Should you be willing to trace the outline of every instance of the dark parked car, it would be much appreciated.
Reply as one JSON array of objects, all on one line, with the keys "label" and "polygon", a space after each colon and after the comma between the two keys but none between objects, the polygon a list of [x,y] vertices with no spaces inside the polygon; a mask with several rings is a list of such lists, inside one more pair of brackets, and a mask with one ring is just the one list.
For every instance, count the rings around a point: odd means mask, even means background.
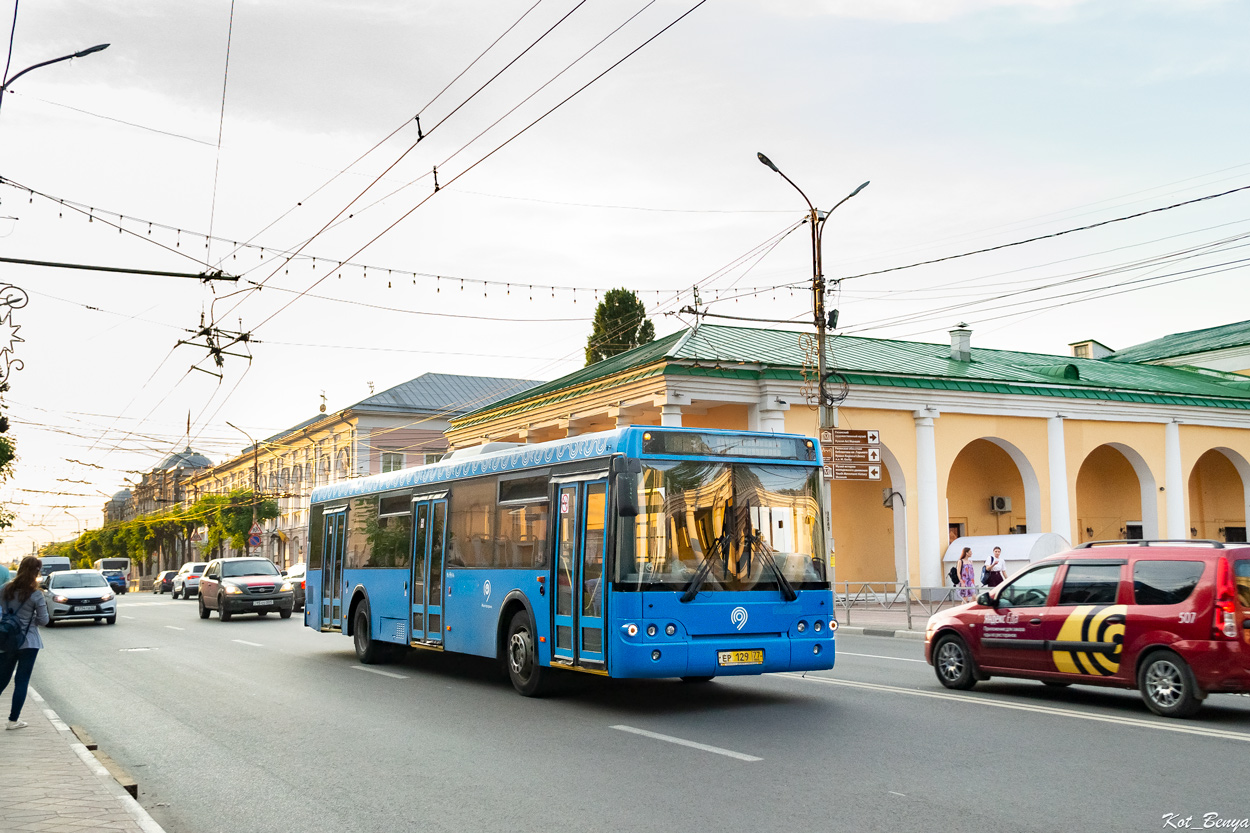
[{"label": "dark parked car", "polygon": [[306,563],[298,563],[290,567],[285,573],[287,580],[291,583],[294,594],[294,610],[303,611],[305,604],[306,580]]},{"label": "dark parked car", "polygon": [[178,571],[169,570],[158,573],[153,582],[152,589],[153,594],[161,594],[172,591],[173,580]]},{"label": "dark parked car", "polygon": [[125,574],[119,570],[106,570],[102,572],[110,588],[117,594],[122,595],[127,592],[127,580]]},{"label": "dark parked car", "polygon": [[275,610],[283,619],[290,618],[293,610],[294,596],[291,582],[281,574],[273,563],[263,558],[229,558],[209,562],[199,581],[198,603],[200,618],[207,619],[213,609],[218,610],[221,621],[228,621],[235,613],[255,613],[262,617]]}]

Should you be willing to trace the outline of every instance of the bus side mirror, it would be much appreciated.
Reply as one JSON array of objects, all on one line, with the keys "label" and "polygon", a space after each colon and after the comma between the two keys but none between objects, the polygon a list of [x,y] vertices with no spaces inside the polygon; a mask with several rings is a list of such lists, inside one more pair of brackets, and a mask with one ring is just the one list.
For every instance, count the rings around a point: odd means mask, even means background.
[{"label": "bus side mirror", "polygon": [[637,502],[637,476],[630,472],[621,472],[616,475],[614,486],[616,497],[616,506],[618,517],[635,517],[641,512]]}]

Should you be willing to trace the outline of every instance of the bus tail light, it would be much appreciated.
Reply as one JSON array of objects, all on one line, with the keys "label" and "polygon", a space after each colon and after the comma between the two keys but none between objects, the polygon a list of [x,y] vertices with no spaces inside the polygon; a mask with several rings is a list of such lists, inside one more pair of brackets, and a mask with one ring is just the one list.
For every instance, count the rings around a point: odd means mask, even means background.
[{"label": "bus tail light", "polygon": [[1222,557],[1217,560],[1215,608],[1213,626],[1214,635],[1218,637],[1237,638],[1236,620],[1236,589],[1232,575],[1231,567],[1227,558]]},{"label": "bus tail light", "polygon": [[631,623],[624,626],[623,629],[626,634],[631,637],[637,636],[639,630],[636,624]]}]

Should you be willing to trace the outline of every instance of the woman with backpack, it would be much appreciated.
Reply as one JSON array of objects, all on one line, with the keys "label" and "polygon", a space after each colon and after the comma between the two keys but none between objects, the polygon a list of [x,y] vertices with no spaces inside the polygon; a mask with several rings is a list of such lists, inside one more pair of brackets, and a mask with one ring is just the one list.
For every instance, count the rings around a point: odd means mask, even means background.
[{"label": "woman with backpack", "polygon": [[44,646],[37,627],[48,624],[49,617],[43,593],[38,586],[42,565],[40,558],[31,556],[22,560],[15,577],[0,590],[0,611],[4,618],[14,618],[19,628],[20,640],[16,649],[0,651],[0,694],[5,689],[16,671],[16,677],[11,709],[6,729],[10,730],[23,728],[29,725],[19,717],[25,701],[29,682],[38,651]]}]

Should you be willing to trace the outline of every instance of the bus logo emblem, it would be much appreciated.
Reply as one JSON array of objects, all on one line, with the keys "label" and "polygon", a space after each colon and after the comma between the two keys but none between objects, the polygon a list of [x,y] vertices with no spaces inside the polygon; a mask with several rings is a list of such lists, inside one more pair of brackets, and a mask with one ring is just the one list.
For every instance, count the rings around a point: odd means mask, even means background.
[{"label": "bus logo emblem", "polygon": [[730,618],[737,630],[741,631],[747,622],[748,616],[747,610],[740,606],[734,608],[731,612]]},{"label": "bus logo emblem", "polygon": [[491,593],[491,583],[488,579],[484,583],[484,596],[489,600]]}]

